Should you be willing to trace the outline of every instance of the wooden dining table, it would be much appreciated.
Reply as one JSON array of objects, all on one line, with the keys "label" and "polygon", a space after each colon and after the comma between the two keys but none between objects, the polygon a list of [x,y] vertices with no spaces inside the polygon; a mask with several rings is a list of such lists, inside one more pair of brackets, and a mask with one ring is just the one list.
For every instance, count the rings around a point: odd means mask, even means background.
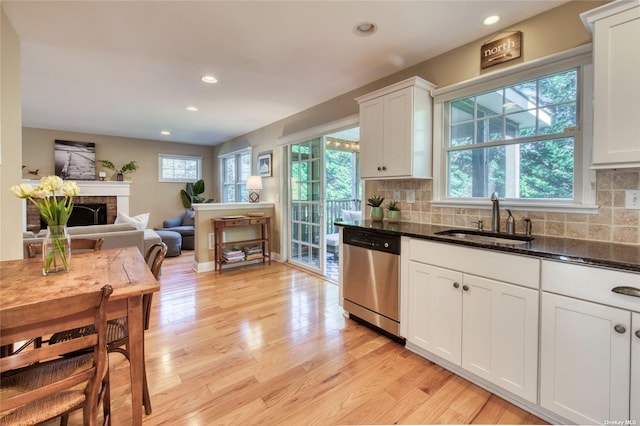
[{"label": "wooden dining table", "polygon": [[42,275],[42,262],[40,258],[14,260],[0,262],[0,310],[58,298],[69,295],[98,290],[109,283],[114,289],[108,306],[108,319],[126,316],[128,325],[131,380],[132,425],[142,425],[143,402],[142,393],[143,380],[144,342],[142,296],[159,290],[159,284],[152,274],[137,247],[127,247],[82,253],[72,254],[70,271],[46,276]]}]

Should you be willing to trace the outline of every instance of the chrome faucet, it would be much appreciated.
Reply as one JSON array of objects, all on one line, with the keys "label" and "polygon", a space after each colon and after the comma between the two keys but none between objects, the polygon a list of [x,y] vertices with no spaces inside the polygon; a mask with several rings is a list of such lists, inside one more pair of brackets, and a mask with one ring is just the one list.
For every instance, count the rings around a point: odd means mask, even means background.
[{"label": "chrome faucet", "polygon": [[499,202],[498,193],[494,192],[491,197],[491,200],[493,204],[492,209],[492,219],[491,230],[495,232],[500,232],[500,221]]}]

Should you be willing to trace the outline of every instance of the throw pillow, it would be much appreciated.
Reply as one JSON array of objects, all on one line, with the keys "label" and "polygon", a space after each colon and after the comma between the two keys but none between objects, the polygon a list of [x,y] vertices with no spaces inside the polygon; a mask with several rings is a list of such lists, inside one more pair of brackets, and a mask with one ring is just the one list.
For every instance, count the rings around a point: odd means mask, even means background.
[{"label": "throw pillow", "polygon": [[137,230],[142,230],[146,229],[149,219],[150,213],[145,213],[132,217],[120,212],[118,212],[116,217],[115,224],[129,223],[134,225]]},{"label": "throw pillow", "polygon": [[182,222],[181,225],[184,226],[194,226],[195,224],[194,218],[195,214],[195,211],[187,210],[183,216]]}]

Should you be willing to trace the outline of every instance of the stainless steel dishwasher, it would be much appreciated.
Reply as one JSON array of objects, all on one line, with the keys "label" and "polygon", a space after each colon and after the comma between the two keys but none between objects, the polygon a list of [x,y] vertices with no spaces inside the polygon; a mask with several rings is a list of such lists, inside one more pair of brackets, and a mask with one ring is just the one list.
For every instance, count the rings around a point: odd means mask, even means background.
[{"label": "stainless steel dishwasher", "polygon": [[399,270],[400,236],[346,227],[343,231],[344,256],[343,289],[343,307],[350,315],[375,326],[395,336],[399,336]]}]

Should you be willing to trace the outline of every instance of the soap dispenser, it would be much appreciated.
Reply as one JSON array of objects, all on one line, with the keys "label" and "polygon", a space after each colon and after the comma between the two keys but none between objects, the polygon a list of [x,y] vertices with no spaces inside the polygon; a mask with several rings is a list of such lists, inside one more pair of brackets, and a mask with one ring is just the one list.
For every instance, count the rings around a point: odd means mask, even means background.
[{"label": "soap dispenser", "polygon": [[508,216],[508,217],[506,221],[506,233],[509,234],[515,234],[515,220],[510,210],[508,209],[507,208]]}]

